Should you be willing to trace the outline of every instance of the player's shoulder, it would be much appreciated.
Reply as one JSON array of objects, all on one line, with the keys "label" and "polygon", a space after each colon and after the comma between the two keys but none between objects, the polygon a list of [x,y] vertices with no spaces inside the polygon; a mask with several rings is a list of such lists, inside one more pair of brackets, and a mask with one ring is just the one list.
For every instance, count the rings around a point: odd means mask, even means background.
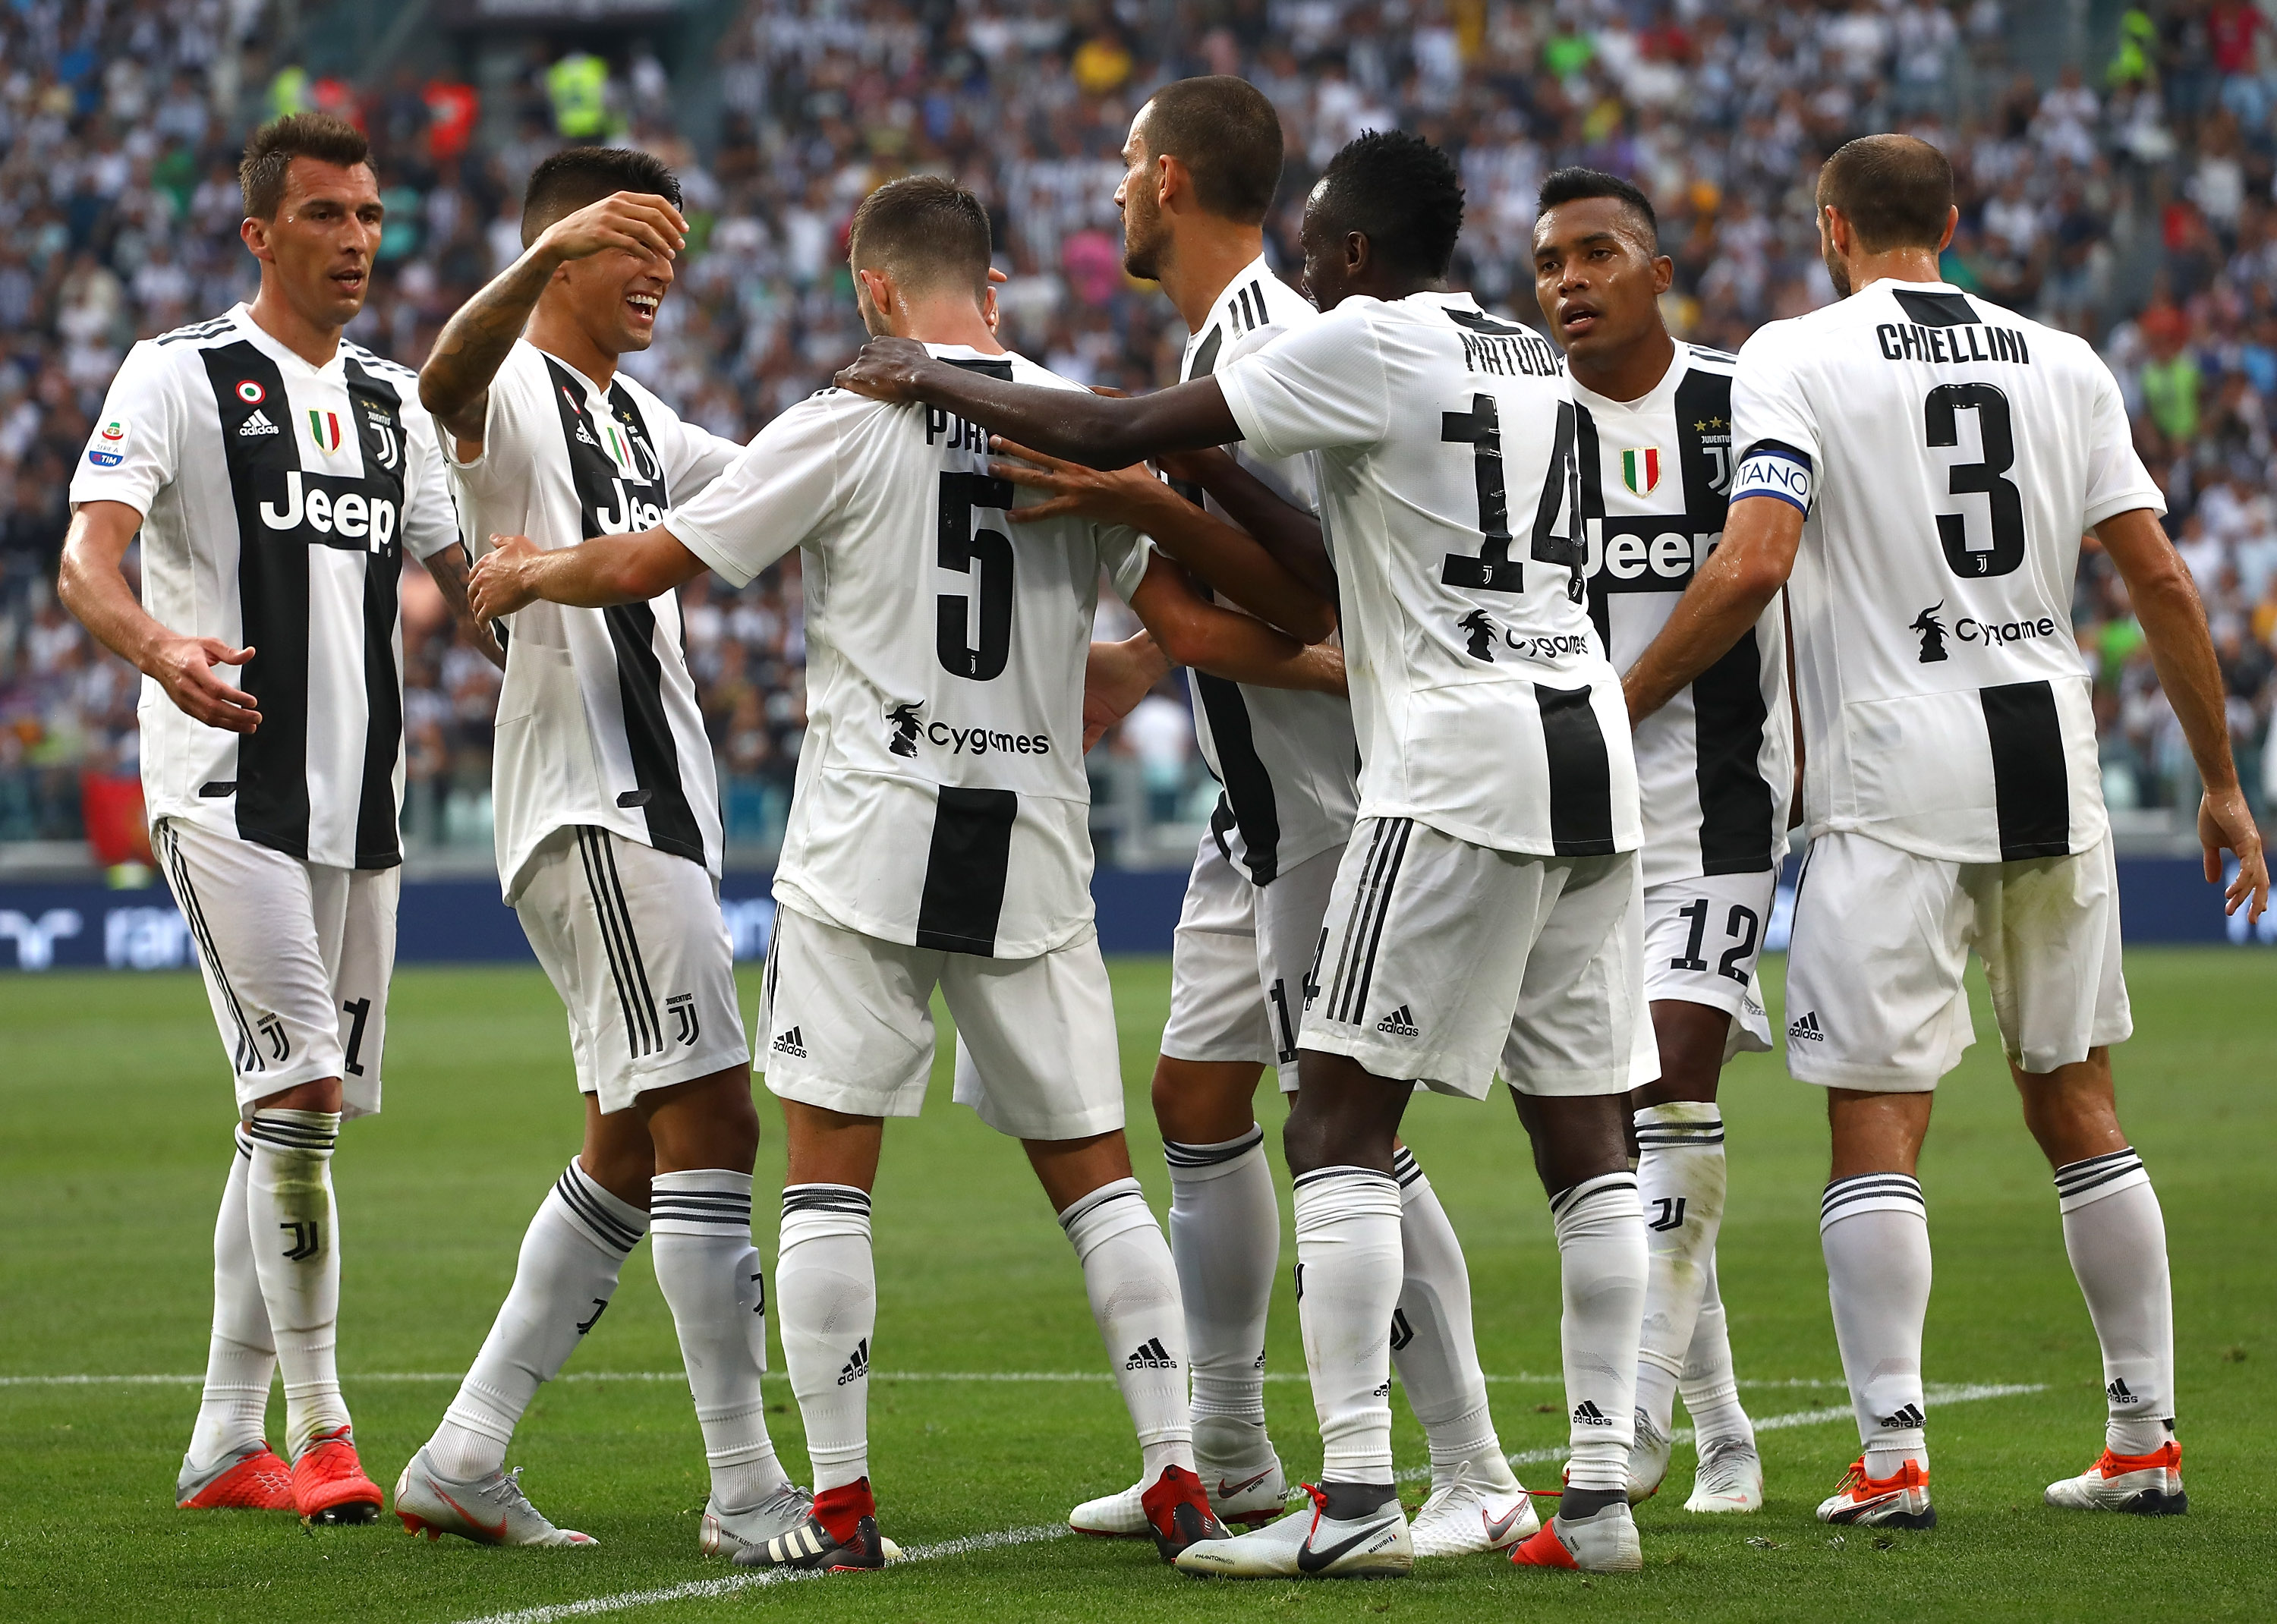
[{"label": "player's shoulder", "polygon": [[351,364],[365,376],[394,391],[403,409],[410,415],[425,416],[425,409],[418,398],[418,371],[352,341],[343,341],[341,350],[344,362]]},{"label": "player's shoulder", "polygon": [[234,308],[217,316],[180,326],[135,345],[137,350],[147,348],[155,354],[192,356],[201,350],[231,343],[241,336],[238,310]]},{"label": "player's shoulder", "polygon": [[1687,341],[1679,341],[1678,359],[1687,371],[1728,378],[1734,374],[1739,364],[1739,355],[1733,353]]}]

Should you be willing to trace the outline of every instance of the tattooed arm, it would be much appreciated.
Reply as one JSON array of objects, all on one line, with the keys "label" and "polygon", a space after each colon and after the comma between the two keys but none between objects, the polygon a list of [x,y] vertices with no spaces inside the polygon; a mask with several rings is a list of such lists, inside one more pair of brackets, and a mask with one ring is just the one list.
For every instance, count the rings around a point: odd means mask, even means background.
[{"label": "tattooed arm", "polygon": [[481,454],[491,382],[525,325],[555,270],[567,262],[612,249],[644,259],[672,260],[685,241],[686,224],[677,209],[661,196],[620,192],[552,223],[525,252],[450,318],[420,374],[420,398],[442,429],[456,439],[460,461],[471,461]]},{"label": "tattooed arm", "polygon": [[477,618],[470,606],[468,590],[470,567],[464,545],[447,546],[423,560],[469,644],[502,672],[506,657],[491,623]]}]

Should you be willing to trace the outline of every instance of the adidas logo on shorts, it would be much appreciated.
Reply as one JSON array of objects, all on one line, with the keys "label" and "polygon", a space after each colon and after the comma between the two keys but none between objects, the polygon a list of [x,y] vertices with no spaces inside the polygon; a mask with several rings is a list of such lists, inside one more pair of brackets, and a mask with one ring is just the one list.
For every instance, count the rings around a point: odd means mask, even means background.
[{"label": "adidas logo on shorts", "polygon": [[1824,1041],[1824,1034],[1815,1010],[1807,1012],[1789,1025],[1788,1033],[1790,1039],[1817,1042]]},{"label": "adidas logo on shorts", "polygon": [[869,1374],[869,1359],[866,1339],[862,1339],[837,1377],[837,1385],[842,1387],[864,1377]]},{"label": "adidas logo on shorts", "polygon": [[1158,1338],[1151,1338],[1138,1347],[1126,1361],[1123,1369],[1128,1370],[1175,1370],[1179,1368],[1179,1362],[1169,1355]]},{"label": "adidas logo on shorts", "polygon": [[776,1036],[770,1046],[773,1051],[801,1059],[807,1058],[808,1052],[803,1044],[800,1028],[796,1025]]},{"label": "adidas logo on shorts", "polygon": [[1584,1399],[1573,1411],[1573,1423],[1576,1425],[1597,1427],[1609,1427],[1613,1423],[1591,1400]]},{"label": "adidas logo on shorts", "polygon": [[1419,1036],[1420,1033],[1408,1006],[1404,1004],[1376,1022],[1376,1030],[1394,1036],[1407,1037]]},{"label": "adidas logo on shorts", "polygon": [[261,411],[257,411],[242,422],[237,433],[240,437],[257,437],[264,436],[275,436],[280,432],[277,425]]}]

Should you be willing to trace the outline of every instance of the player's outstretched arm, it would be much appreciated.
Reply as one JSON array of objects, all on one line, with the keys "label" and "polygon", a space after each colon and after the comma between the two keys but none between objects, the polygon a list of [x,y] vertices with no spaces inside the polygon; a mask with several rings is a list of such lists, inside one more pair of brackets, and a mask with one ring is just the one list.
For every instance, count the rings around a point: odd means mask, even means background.
[{"label": "player's outstretched arm", "polygon": [[481,454],[490,385],[556,269],[567,262],[613,248],[643,257],[674,258],[685,241],[686,221],[666,198],[621,192],[556,221],[517,259],[449,318],[420,375],[420,399],[439,425],[459,441],[461,460],[468,461]]},{"label": "player's outstretched arm", "polygon": [[2206,880],[2220,883],[2225,849],[2239,859],[2239,874],[2226,891],[2226,912],[2246,907],[2250,919],[2258,921],[2266,907],[2269,883],[2263,842],[2240,785],[2228,734],[2224,682],[2213,649],[2203,605],[2190,575],[2152,510],[2142,507],[2114,515],[2095,527],[2095,533],[2121,574],[2151,650],[2160,683],[2187,739],[2204,785],[2198,823]]},{"label": "player's outstretched arm", "polygon": [[141,606],[120,566],[126,552],[141,526],[142,514],[125,503],[106,500],[82,503],[76,506],[63,550],[57,591],[62,603],[103,645],[159,683],[176,707],[196,721],[225,731],[251,734],[260,724],[259,706],[255,696],[218,679],[215,665],[244,665],[255,654],[254,648],[234,649],[217,638],[179,635],[150,617]]},{"label": "player's outstretched arm", "polygon": [[1222,449],[1214,447],[1197,452],[1166,453],[1157,459],[1165,475],[1199,484],[1233,521],[1302,583],[1332,606],[1337,602],[1338,586],[1317,517],[1292,505]]},{"label": "player's outstretched arm", "polygon": [[921,402],[955,413],[1023,444],[1095,469],[1118,469],[1161,452],[1226,444],[1244,438],[1215,378],[1201,378],[1139,398],[1107,397],[1004,382],[933,357],[920,342],[897,338],[875,338],[835,379],[839,387],[870,398],[894,403]]},{"label": "player's outstretched arm", "polygon": [[1790,575],[1798,549],[1804,515],[1801,508],[1777,497],[1752,497],[1731,504],[1722,540],[1712,550],[1659,634],[1623,679],[1632,725],[1661,708],[1723,655],[1753,626]]},{"label": "player's outstretched arm", "polygon": [[1155,557],[1129,603],[1169,662],[1248,685],[1345,694],[1346,690],[1342,649],[1328,643],[1303,644],[1257,619],[1218,607],[1202,598],[1184,579],[1180,567],[1162,557]]},{"label": "player's outstretched arm", "polygon": [[1304,584],[1253,537],[1215,518],[1154,477],[1141,464],[1114,470],[1096,470],[1050,456],[999,435],[991,448],[1007,459],[991,463],[993,474],[1044,495],[1045,500],[1010,512],[1016,525],[1072,513],[1140,530],[1219,593],[1305,643],[1321,642],[1336,630],[1335,604]]},{"label": "player's outstretched arm", "polygon": [[661,527],[641,532],[600,536],[570,548],[544,551],[526,537],[491,536],[492,550],[476,563],[471,576],[470,600],[475,615],[491,622],[541,599],[571,606],[602,607],[647,601],[700,574],[708,566]]},{"label": "player's outstretched arm", "polygon": [[474,613],[468,596],[468,584],[471,572],[464,545],[448,545],[422,561],[472,646],[501,672],[506,665],[506,656],[491,623]]}]

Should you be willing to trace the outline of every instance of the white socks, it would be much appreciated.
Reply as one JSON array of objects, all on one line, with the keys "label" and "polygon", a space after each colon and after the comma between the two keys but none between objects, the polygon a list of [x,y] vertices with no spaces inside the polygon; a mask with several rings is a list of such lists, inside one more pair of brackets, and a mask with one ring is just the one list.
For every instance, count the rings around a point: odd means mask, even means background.
[{"label": "white socks", "polygon": [[264,1438],[265,1411],[277,1357],[250,1241],[248,1217],[248,1192],[252,1147],[242,1126],[235,1131],[231,1169],[217,1217],[214,1241],[215,1304],[205,1383],[187,1458],[201,1468],[260,1446]]},{"label": "white socks", "polygon": [[1588,1179],[1551,1196],[1550,1206],[1561,1265],[1564,1309],[1561,1333],[1566,1398],[1571,1409],[1569,1490],[1618,1493],[1626,1490],[1627,1459],[1634,1441],[1639,1333],[1648,1274],[1648,1257],[1635,1176],[1625,1171]]},{"label": "white socks", "polygon": [[1323,1446],[1322,1482],[1389,1486],[1393,1480],[1390,1402],[1390,1335],[1405,1275],[1399,1186],[1392,1176],[1369,1169],[1336,1165],[1299,1175],[1293,1180],[1299,1320]]},{"label": "white socks", "polygon": [[1931,1280],[1931,1259],[1924,1199],[1918,1180],[1900,1172],[1854,1175],[1829,1183],[1823,1198],[1821,1228],[1838,1343],[1870,1477],[1888,1477],[1907,1459],[1927,1464],[1921,1347]]},{"label": "white socks", "polygon": [[1435,1489],[1466,1461],[1476,1460],[1496,1487],[1510,1472],[1494,1429],[1474,1343],[1470,1284],[1458,1239],[1434,1189],[1405,1145],[1394,1149],[1394,1176],[1399,1186],[1404,1281],[1391,1324],[1390,1350],[1411,1407],[1428,1436]]},{"label": "white socks", "polygon": [[1690,1353],[1713,1259],[1725,1196],[1725,1133],[1719,1108],[1713,1103],[1672,1102],[1634,1112],[1639,1161],[1636,1176],[1649,1236],[1649,1265],[1638,1367],[1637,1408],[1663,1437],[1672,1430],[1674,1399]]},{"label": "white socks", "polygon": [[427,1447],[436,1469],[449,1478],[475,1479],[500,1470],[515,1426],[542,1384],[553,1378],[613,1297],[623,1260],[648,1228],[648,1214],[603,1189],[574,1158],[540,1206],[525,1233],[514,1281],[481,1350]]},{"label": "white socks", "polygon": [[1100,1187],[1057,1214],[1081,1264],[1090,1302],[1142,1449],[1142,1480],[1151,1484],[1168,1466],[1193,1470],[1192,1432],[1186,1397],[1185,1323],[1177,1273],[1170,1251],[1135,1178],[1127,1178]]},{"label": "white socks", "polygon": [[2139,1455],[2155,1453],[2170,1437],[2175,1411],[2171,1298],[2168,1263],[2161,1209],[2139,1157],[2129,1148],[2065,1165],[2055,1172],[2066,1246],[2101,1347],[2108,1407],[2107,1446],[2114,1454]]},{"label": "white socks", "polygon": [[712,1499],[724,1513],[749,1509],[786,1481],[767,1434],[759,1377],[765,1365],[765,1290],[760,1258],[750,1240],[750,1174],[721,1168],[659,1173],[651,1180],[651,1218],[655,1275],[674,1317],[711,1470]]},{"label": "white socks", "polygon": [[868,1475],[866,1408],[877,1302],[872,1242],[871,1196],[855,1186],[806,1183],[785,1188],[776,1279],[780,1330],[790,1381],[803,1417],[817,1493],[856,1483]]},{"label": "white socks", "polygon": [[1273,1279],[1278,1264],[1279,1216],[1261,1129],[1253,1125],[1245,1135],[1227,1142],[1206,1144],[1163,1143],[1173,1190],[1167,1226],[1184,1307],[1192,1369],[1192,1415],[1196,1424],[1223,1417],[1262,1427],[1265,1332]]},{"label": "white socks", "polygon": [[249,1246],[284,1384],[286,1404],[286,1460],[295,1457],[316,1435],[349,1425],[335,1365],[339,1270],[331,1163],[340,1122],[340,1113],[262,1108],[242,1127],[250,1148],[246,1189]]},{"label": "white socks", "polygon": [[[1704,1293],[1678,1387],[1695,1430],[1695,1446],[1703,1456],[1710,1444],[1738,1440],[1752,1447],[1755,1443],[1754,1427],[1740,1402],[1729,1340],[1725,1309],[1721,1301],[1715,1259],[1712,1254],[1708,1257]],[[1641,1377],[1649,1367],[1640,1363]]]}]

